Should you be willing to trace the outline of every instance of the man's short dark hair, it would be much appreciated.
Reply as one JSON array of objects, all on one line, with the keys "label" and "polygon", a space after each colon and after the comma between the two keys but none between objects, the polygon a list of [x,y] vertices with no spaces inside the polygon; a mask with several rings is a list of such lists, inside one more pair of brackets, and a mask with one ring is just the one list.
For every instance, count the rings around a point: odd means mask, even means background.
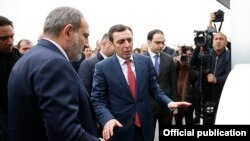
[{"label": "man's short dark hair", "polygon": [[128,29],[130,32],[131,30],[132,35],[133,33],[132,29],[128,26],[122,24],[118,24],[113,26],[109,29],[108,36],[109,34],[109,39],[112,43],[113,41],[113,33],[116,32],[122,32]]},{"label": "man's short dark hair", "polygon": [[13,25],[12,20],[11,22],[8,18],[1,16],[0,17],[0,26],[11,25],[13,28]]},{"label": "man's short dark hair", "polygon": [[158,33],[162,34],[163,35],[164,35],[163,31],[162,31],[158,29],[153,29],[155,30],[152,30],[148,33],[147,38],[147,40],[152,41],[154,35]]}]

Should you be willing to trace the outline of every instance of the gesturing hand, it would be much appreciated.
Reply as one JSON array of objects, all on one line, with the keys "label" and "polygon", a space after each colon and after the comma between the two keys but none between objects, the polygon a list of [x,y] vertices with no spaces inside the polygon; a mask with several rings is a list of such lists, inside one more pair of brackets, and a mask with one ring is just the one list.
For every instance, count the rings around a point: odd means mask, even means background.
[{"label": "gesturing hand", "polygon": [[[171,111],[175,111],[176,110],[180,107],[186,107],[191,106],[191,103],[183,101],[184,102],[172,102],[168,103],[168,107]],[[178,112],[177,110],[176,113]]]},{"label": "gesturing hand", "polygon": [[104,126],[103,133],[102,132],[103,136],[103,139],[106,140],[110,139],[111,136],[113,136],[113,131],[114,127],[118,126],[116,127],[122,127],[123,126],[120,122],[115,119],[112,119],[108,121]]}]

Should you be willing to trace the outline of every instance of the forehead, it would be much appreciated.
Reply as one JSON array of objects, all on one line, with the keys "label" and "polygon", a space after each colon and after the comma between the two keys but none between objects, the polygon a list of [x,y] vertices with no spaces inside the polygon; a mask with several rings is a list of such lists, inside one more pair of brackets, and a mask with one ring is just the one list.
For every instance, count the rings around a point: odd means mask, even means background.
[{"label": "forehead", "polygon": [[20,44],[20,46],[32,46],[32,43],[30,43],[26,41],[22,41]]},{"label": "forehead", "polygon": [[160,33],[156,33],[155,35],[154,33],[152,40],[165,40],[164,35]]},{"label": "forehead", "polygon": [[86,50],[84,51],[89,51],[93,50],[89,47],[84,49]]},{"label": "forehead", "polygon": [[218,33],[214,35],[214,38],[221,38],[225,39],[226,38],[224,34],[220,33]]},{"label": "forehead", "polygon": [[4,25],[6,26],[0,26],[0,34],[1,36],[6,35],[13,35],[14,34],[14,30],[12,26],[8,25]]},{"label": "forehead", "polygon": [[114,41],[117,41],[118,40],[132,38],[133,37],[131,31],[127,29],[125,31],[119,32],[115,32],[113,33],[113,37]]}]

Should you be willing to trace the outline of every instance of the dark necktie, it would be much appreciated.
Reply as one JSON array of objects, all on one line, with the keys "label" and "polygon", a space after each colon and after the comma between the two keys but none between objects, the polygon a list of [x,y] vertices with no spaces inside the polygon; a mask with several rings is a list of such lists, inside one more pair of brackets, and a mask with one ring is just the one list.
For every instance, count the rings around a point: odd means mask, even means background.
[{"label": "dark necktie", "polygon": [[157,53],[154,57],[155,61],[154,59],[155,63],[155,69],[157,73],[158,77],[159,76],[159,72],[160,68],[159,61],[158,62],[159,55]]},{"label": "dark necktie", "polygon": [[[134,99],[135,101],[136,99],[136,79],[134,73],[131,68],[131,64],[132,60],[127,60],[125,63],[127,64],[128,70],[127,75],[128,73],[128,81],[130,92],[132,96]],[[136,112],[135,115],[135,125],[139,127],[140,127],[140,121],[138,112]]]}]

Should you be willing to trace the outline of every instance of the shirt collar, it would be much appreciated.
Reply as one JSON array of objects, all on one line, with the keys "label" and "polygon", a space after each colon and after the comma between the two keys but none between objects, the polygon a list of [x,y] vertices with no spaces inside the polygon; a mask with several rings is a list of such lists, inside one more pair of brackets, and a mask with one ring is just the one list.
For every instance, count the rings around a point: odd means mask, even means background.
[{"label": "shirt collar", "polygon": [[[117,57],[120,65],[122,65],[126,62],[124,61],[128,61],[120,57],[116,54]],[[134,62],[132,54],[129,60],[133,60],[131,61]]]},{"label": "shirt collar", "polygon": [[149,49],[148,48],[148,52],[151,57],[154,57],[156,55],[160,56],[160,53],[157,54],[153,52]]},{"label": "shirt collar", "polygon": [[105,60],[107,57],[101,50],[100,53]]},{"label": "shirt collar", "polygon": [[66,58],[69,62],[69,59],[66,53],[62,47],[60,45],[53,41],[47,38],[42,38],[49,41],[53,43],[62,53]]}]

